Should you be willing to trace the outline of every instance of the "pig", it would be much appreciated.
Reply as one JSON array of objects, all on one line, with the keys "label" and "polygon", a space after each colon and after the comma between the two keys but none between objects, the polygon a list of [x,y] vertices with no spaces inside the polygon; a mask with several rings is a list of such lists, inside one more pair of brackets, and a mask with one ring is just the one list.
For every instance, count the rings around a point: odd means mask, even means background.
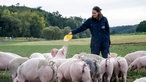
[{"label": "pig", "polygon": [[105,73],[107,76],[107,82],[110,82],[111,78],[113,74],[114,68],[114,60],[110,58],[108,59],[103,59],[100,64],[100,71],[99,82],[104,82],[102,81],[104,78]]},{"label": "pig", "polygon": [[93,54],[90,54],[84,53],[83,52],[79,54],[75,54],[72,58],[81,59],[91,58],[90,59],[98,61],[100,63],[104,58],[101,57],[101,56]]},{"label": "pig", "polygon": [[125,56],[126,61],[127,59],[128,66],[137,58],[139,57],[146,56],[146,51],[137,51],[130,53]]},{"label": "pig", "polygon": [[53,64],[55,64],[57,68],[63,63],[69,61],[71,58],[67,59],[55,59],[49,60],[55,63]]},{"label": "pig", "polygon": [[32,53],[29,58],[39,58],[46,59],[41,53]]},{"label": "pig", "polygon": [[146,82],[146,77],[142,77],[142,78],[137,79],[134,81],[132,82]]},{"label": "pig", "polygon": [[93,82],[97,82],[99,77],[99,70],[100,66],[99,68],[99,62],[95,60],[87,59],[82,59],[82,61],[87,62],[85,63],[89,66],[90,70],[90,73],[92,81]]},{"label": "pig", "polygon": [[84,52],[83,52],[79,54],[75,54],[72,58],[80,59],[87,56],[88,54]]},{"label": "pig", "polygon": [[56,63],[55,64],[57,68],[63,63],[71,59],[66,59],[67,49],[67,47],[62,47],[64,48],[59,49],[56,56],[48,61],[52,61]]},{"label": "pig", "polygon": [[127,78],[126,80],[127,76],[128,66],[126,59],[122,57],[117,57],[112,59],[115,60],[114,63],[114,75],[116,79],[116,82],[119,82],[119,75],[122,76],[123,82],[126,82]]},{"label": "pig", "polygon": [[49,61],[49,60],[53,58],[54,57],[50,54],[52,53],[42,53],[42,54],[45,58],[45,59]]},{"label": "pig", "polygon": [[146,67],[146,62],[145,64],[146,60],[146,56],[141,56],[143,57],[139,57],[134,60],[129,66],[129,70],[133,70],[137,69],[137,71],[138,73],[140,69],[144,67]]},{"label": "pig", "polygon": [[52,64],[46,60],[45,59],[37,58],[33,58],[28,60],[18,67],[17,74],[17,76],[14,80],[14,82],[18,82],[33,81],[35,82],[39,80],[42,82],[53,82],[54,78],[56,74],[55,70],[56,71],[57,71],[54,65],[55,64]]},{"label": "pig", "polygon": [[49,60],[56,56],[58,51],[59,50],[55,48],[51,50],[51,53],[32,53],[29,58],[42,58],[48,60]]},{"label": "pig", "polygon": [[98,55],[92,54],[90,54],[86,56],[86,58],[90,58],[90,59],[98,61],[100,64],[103,59],[104,61],[104,58]]},{"label": "pig", "polygon": [[110,53],[108,56],[108,58],[113,58],[118,57],[118,54],[116,53]]},{"label": "pig", "polygon": [[8,69],[8,65],[11,60],[15,58],[19,58],[22,57],[18,55],[13,53],[7,52],[0,52],[0,70],[4,70]]},{"label": "pig", "polygon": [[14,80],[14,79],[17,75],[17,68],[23,63],[29,59],[25,57],[19,57],[21,58],[16,58],[12,59],[9,63],[8,68],[11,74],[12,79]]},{"label": "pig", "polygon": [[14,53],[6,52],[0,52],[0,55],[7,55],[15,57],[23,57]]},{"label": "pig", "polygon": [[57,71],[58,82],[80,82],[78,81],[87,82],[91,82],[90,72],[90,68],[88,66],[85,62],[78,59],[72,59],[72,60],[65,62],[59,66],[58,70]]}]

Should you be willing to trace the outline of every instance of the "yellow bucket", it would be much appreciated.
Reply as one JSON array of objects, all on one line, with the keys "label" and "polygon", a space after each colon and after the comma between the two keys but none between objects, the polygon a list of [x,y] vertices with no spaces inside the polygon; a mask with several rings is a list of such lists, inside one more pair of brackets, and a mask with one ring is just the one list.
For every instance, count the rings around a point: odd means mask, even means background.
[{"label": "yellow bucket", "polygon": [[73,35],[72,34],[68,34],[64,36],[64,41],[68,41],[72,39]]}]

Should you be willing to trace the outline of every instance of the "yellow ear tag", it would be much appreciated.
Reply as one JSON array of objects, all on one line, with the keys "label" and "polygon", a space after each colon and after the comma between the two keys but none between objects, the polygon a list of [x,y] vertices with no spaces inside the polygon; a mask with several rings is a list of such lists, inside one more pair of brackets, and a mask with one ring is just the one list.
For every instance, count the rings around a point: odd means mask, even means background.
[{"label": "yellow ear tag", "polygon": [[72,39],[73,35],[72,34],[68,34],[64,36],[64,41],[68,41]]}]

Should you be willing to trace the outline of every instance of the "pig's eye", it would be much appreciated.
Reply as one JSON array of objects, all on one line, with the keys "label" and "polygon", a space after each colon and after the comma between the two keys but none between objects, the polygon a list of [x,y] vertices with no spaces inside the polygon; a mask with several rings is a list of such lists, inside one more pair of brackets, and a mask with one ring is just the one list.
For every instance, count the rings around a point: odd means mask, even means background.
[{"label": "pig's eye", "polygon": [[135,67],[133,64],[132,68],[134,69]]}]

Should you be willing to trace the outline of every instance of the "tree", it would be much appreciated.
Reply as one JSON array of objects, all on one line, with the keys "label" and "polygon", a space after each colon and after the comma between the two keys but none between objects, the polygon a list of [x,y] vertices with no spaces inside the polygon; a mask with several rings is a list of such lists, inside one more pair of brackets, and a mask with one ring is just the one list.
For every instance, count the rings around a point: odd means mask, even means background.
[{"label": "tree", "polygon": [[[65,27],[70,27],[72,29],[74,29],[80,26],[85,19],[84,19],[80,17],[64,17],[57,11],[52,13],[42,10],[41,7],[34,8],[30,8],[25,6],[20,6],[20,5],[18,2],[16,5],[8,6],[0,6],[0,20],[3,21],[3,24],[2,26],[0,22],[1,32],[0,36],[3,36],[2,31],[4,32],[6,31],[1,29],[4,27],[6,27],[10,26],[11,28],[11,23],[7,23],[11,21],[9,20],[5,20],[6,25],[5,23],[4,25],[4,21],[1,19],[2,16],[7,16],[12,17],[12,21],[13,19],[15,20],[16,18],[17,23],[13,24],[17,26],[19,22],[19,27],[20,33],[17,33],[19,37],[33,37],[40,38],[42,35],[42,28],[43,30],[46,26],[50,28],[50,26],[56,27],[52,29],[59,31],[56,33],[61,34],[63,34],[59,37],[55,37],[52,39],[56,39],[63,38],[63,35],[67,34],[70,31],[69,28],[67,28]],[[87,33],[85,31],[85,34],[81,34],[80,37],[86,37]],[[78,34],[73,37],[78,38],[79,36]]]},{"label": "tree", "polygon": [[2,16],[0,21],[1,25],[0,24],[1,28],[2,36],[7,37],[15,37],[19,36],[20,32],[21,23],[19,22],[22,22],[18,19],[14,17],[6,15],[7,16]]},{"label": "tree", "polygon": [[44,28],[42,31],[42,34],[43,38],[50,40],[54,39],[53,38],[53,33],[54,33],[53,29],[46,27],[48,28]]},{"label": "tree", "polygon": [[6,10],[3,10],[2,14],[5,15],[10,15],[10,10],[8,9],[4,9]]},{"label": "tree", "polygon": [[30,33],[32,37],[40,38],[39,37],[41,36],[41,32],[42,30],[45,26],[45,22],[44,18],[39,16],[39,15],[35,13],[31,13],[30,18],[31,16],[30,24],[31,22],[30,29]]},{"label": "tree", "polygon": [[71,31],[71,29],[68,25],[66,28],[65,26],[63,30],[62,28],[63,34],[63,36],[67,34]]},{"label": "tree", "polygon": [[[45,22],[44,17],[42,17],[38,14],[35,12],[23,12],[17,15],[17,16],[22,22],[21,21],[22,25],[21,30],[21,35],[24,37],[34,37],[38,38],[41,37],[41,33],[43,28],[45,28]],[[16,17],[15,14],[14,16]]]},{"label": "tree", "polygon": [[146,32],[146,21],[142,21],[141,23],[140,21],[140,25],[139,23],[136,30],[136,32]]},{"label": "tree", "polygon": [[35,9],[40,10],[41,10],[42,6],[39,6]]},{"label": "tree", "polygon": [[0,36],[4,35],[2,33],[2,27],[0,27]]},{"label": "tree", "polygon": [[63,38],[63,34],[62,30],[58,27],[56,26],[51,28],[54,30],[54,35],[53,40],[57,40]]},{"label": "tree", "polygon": [[62,30],[58,27],[50,26],[51,27],[47,27],[42,30],[42,33],[43,37],[49,40],[55,40],[62,39],[63,38],[62,34],[63,34]]},{"label": "tree", "polygon": [[20,4],[21,3],[17,3],[16,6],[19,6]]}]

